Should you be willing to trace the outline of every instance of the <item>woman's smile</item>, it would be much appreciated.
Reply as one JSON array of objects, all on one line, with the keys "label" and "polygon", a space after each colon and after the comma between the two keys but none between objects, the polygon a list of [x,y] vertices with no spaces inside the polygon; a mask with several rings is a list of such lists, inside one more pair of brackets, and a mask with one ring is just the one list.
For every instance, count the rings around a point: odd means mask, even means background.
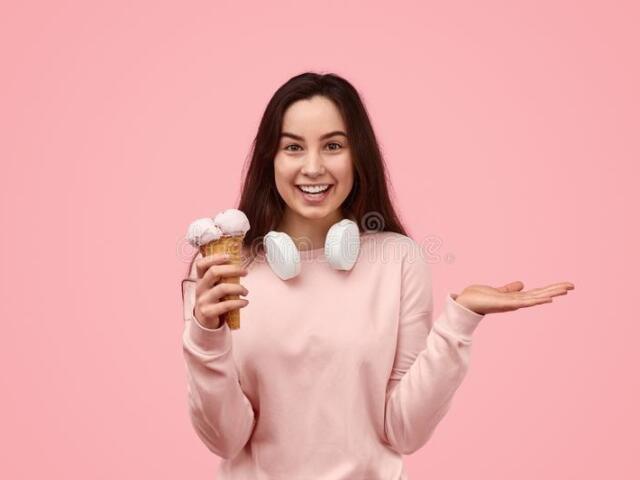
[{"label": "woman's smile", "polygon": [[299,193],[300,197],[308,203],[313,204],[318,204],[323,202],[328,196],[332,190],[334,186],[333,184],[317,184],[315,185],[296,185],[296,189]]}]

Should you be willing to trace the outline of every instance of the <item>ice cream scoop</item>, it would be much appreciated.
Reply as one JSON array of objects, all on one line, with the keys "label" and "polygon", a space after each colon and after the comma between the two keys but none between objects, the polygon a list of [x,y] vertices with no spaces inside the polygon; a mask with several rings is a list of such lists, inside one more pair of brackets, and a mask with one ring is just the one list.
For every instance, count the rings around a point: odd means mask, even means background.
[{"label": "ice cream scoop", "polygon": [[230,235],[234,236],[243,235],[250,229],[249,221],[245,214],[240,210],[236,209],[227,209],[217,214],[213,220],[213,223],[222,231],[223,235]]},{"label": "ice cream scoop", "polygon": [[197,248],[211,242],[219,239],[223,234],[219,227],[215,225],[213,218],[205,217],[196,220],[189,225],[186,238],[191,245]]}]

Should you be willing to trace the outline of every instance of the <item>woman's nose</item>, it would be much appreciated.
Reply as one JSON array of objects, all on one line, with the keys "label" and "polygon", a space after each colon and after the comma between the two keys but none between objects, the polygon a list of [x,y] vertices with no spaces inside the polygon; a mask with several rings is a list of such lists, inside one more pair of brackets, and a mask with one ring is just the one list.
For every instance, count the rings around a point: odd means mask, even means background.
[{"label": "woman's nose", "polygon": [[303,173],[309,174],[311,175],[316,174],[320,174],[324,173],[324,167],[322,157],[321,155],[317,153],[311,152],[306,156],[303,167]]}]

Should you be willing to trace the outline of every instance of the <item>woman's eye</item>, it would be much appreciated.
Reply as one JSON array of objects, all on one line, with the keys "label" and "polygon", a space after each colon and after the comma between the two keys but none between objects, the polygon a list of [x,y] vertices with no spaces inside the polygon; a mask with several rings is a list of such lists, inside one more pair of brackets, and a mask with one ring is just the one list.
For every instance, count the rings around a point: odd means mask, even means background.
[{"label": "woman's eye", "polygon": [[[286,146],[285,145],[284,150],[293,151],[298,151],[297,148],[300,148],[300,146],[296,144],[290,144]],[[334,145],[338,147],[336,148],[329,148],[329,150],[339,150],[343,146],[338,143],[333,142],[326,145],[329,146]],[[290,147],[296,147],[296,149],[291,149]]]}]

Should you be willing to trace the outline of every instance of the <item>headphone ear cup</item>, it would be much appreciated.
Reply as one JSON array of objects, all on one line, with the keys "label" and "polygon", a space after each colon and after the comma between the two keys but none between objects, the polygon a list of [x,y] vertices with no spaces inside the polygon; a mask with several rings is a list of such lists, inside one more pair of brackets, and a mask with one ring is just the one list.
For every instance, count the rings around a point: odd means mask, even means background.
[{"label": "headphone ear cup", "polygon": [[358,227],[356,223],[349,219],[344,219],[330,227],[325,240],[325,255],[332,268],[339,270],[351,270],[357,260],[360,248],[360,235]]},{"label": "headphone ear cup", "polygon": [[274,273],[283,280],[287,280],[296,276],[301,272],[300,255],[298,250],[290,236],[283,232],[271,231],[265,235],[263,241],[266,252],[267,262]]}]

